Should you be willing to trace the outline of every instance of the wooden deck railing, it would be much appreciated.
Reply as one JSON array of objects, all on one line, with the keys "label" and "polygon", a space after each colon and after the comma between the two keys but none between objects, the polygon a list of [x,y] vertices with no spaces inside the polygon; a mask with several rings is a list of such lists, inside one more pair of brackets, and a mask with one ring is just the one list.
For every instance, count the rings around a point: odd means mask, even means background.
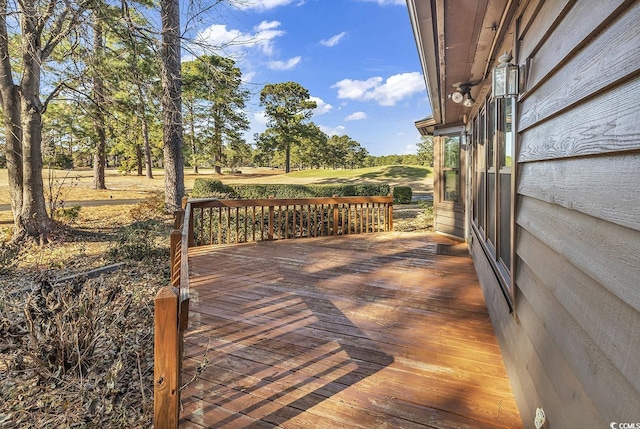
[{"label": "wooden deck railing", "polygon": [[171,284],[159,290],[155,299],[154,322],[154,425],[155,429],[178,428],[179,412],[180,375],[182,362],[183,334],[187,327],[189,306],[188,252],[191,211],[191,207],[186,203],[185,210],[176,213],[174,227],[170,237],[170,252]]},{"label": "wooden deck railing", "polygon": [[192,227],[190,235],[190,245],[225,244],[254,241],[277,240],[296,238],[368,233],[372,232],[389,231],[393,229],[393,196],[369,196],[367,197],[342,197],[320,198],[224,200],[212,199],[188,199],[192,208],[189,223]]}]

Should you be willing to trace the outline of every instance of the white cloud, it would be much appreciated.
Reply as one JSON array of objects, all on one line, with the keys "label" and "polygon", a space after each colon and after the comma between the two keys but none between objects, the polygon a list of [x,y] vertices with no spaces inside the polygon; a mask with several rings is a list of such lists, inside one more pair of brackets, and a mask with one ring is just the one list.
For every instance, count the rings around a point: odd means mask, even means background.
[{"label": "white cloud", "polygon": [[284,30],[278,30],[281,24],[279,21],[262,21],[258,26],[254,27],[255,33],[254,37],[256,46],[257,46],[267,55],[272,55],[274,50],[274,39],[285,34]]},{"label": "white cloud", "polygon": [[256,10],[263,11],[275,8],[281,6],[285,6],[290,4],[294,2],[294,0],[244,0],[246,1],[241,1],[236,4],[237,7],[242,10],[247,10],[252,9]]},{"label": "white cloud", "polygon": [[[244,33],[236,29],[227,29],[227,26],[223,24],[214,24],[202,30],[196,35],[197,45],[205,45],[217,49],[221,49],[230,54],[238,54],[251,48],[257,48],[267,55],[273,55],[274,51],[274,40],[278,37],[284,35],[285,31],[279,29],[281,23],[278,21],[263,21],[252,29],[254,31]],[[195,47],[196,53],[199,54],[202,48]]]},{"label": "white cloud", "polygon": [[264,111],[260,111],[253,114],[253,120],[257,123],[262,125],[266,125],[268,120]]},{"label": "white cloud", "polygon": [[331,127],[323,125],[319,125],[319,127],[323,132],[329,136],[338,135],[344,135],[347,128],[341,125],[335,127]]},{"label": "white cloud", "polygon": [[382,81],[382,77],[374,77],[368,79],[365,81],[346,79],[340,81],[333,85],[332,88],[338,88],[338,98],[343,99],[363,100],[368,92],[380,85]]},{"label": "white cloud", "polygon": [[346,36],[347,32],[343,32],[338,34],[337,34],[328,39],[324,39],[320,41],[320,44],[328,47],[332,47],[336,45],[340,42],[342,38]]},{"label": "white cloud", "polygon": [[245,83],[251,83],[254,79],[256,77],[257,73],[256,71],[251,71],[247,72],[243,72],[242,77],[242,81]]},{"label": "white cloud", "polygon": [[197,34],[196,39],[198,43],[203,43],[209,46],[222,47],[230,45],[239,45],[248,42],[250,36],[235,29],[227,29],[226,24],[214,24],[202,30]]},{"label": "white cloud", "polygon": [[378,4],[383,6],[388,5],[406,5],[406,0],[362,0],[360,1],[373,2],[378,3]]},{"label": "white cloud", "polygon": [[416,93],[424,91],[424,82],[421,74],[417,72],[411,72],[409,73],[403,73],[391,76],[383,83],[383,77],[373,77],[364,81],[358,80],[345,79],[338,82],[331,88],[338,88],[338,98],[343,99],[351,99],[361,101],[374,101],[383,106],[393,106],[399,101]]},{"label": "white cloud", "polygon": [[295,67],[301,60],[301,56],[297,56],[285,61],[274,60],[267,63],[267,68],[274,70],[289,70]]},{"label": "white cloud", "polygon": [[263,31],[272,30],[279,27],[282,24],[278,21],[262,21],[261,23],[256,26],[254,26],[254,30],[258,31],[259,32]]},{"label": "white cloud", "polygon": [[333,107],[332,105],[324,102],[321,98],[312,96],[310,98],[311,101],[315,101],[317,106],[314,110],[314,115],[315,115],[319,116],[327,113],[334,108]]},{"label": "white cloud", "polygon": [[415,144],[407,144],[404,150],[403,154],[408,155],[417,153],[417,145]]},{"label": "white cloud", "polygon": [[345,118],[345,121],[351,121],[362,120],[367,118],[367,114],[366,113],[361,111],[356,111],[358,112],[355,112]]}]

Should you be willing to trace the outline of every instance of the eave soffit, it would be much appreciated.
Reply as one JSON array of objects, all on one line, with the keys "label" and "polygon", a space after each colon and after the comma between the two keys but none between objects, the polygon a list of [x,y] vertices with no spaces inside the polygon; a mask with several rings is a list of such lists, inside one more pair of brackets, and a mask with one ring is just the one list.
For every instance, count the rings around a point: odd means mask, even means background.
[{"label": "eave soffit", "polygon": [[407,0],[411,20],[428,91],[434,119],[437,125],[444,125],[462,122],[471,109],[455,103],[449,97],[458,83],[476,83],[471,88],[471,96],[477,101],[481,95],[480,91],[491,71],[489,66],[500,54],[498,50],[508,23],[506,23],[507,11],[513,7],[512,0]]}]

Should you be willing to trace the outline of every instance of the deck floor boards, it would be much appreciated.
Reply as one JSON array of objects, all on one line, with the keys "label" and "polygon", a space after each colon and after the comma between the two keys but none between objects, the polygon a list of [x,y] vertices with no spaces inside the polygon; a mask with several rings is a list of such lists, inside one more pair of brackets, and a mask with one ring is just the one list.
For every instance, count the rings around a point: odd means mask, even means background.
[{"label": "deck floor boards", "polygon": [[397,232],[191,248],[189,254],[191,289],[190,321],[185,339],[181,423],[181,428],[468,428],[522,428],[521,422],[471,259],[467,257],[436,255],[437,243],[453,243],[438,235]]}]

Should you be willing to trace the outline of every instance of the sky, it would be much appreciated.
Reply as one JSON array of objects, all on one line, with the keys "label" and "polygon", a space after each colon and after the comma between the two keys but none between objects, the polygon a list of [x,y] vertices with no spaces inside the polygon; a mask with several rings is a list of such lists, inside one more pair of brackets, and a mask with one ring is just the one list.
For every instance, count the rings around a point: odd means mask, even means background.
[{"label": "sky", "polygon": [[[246,107],[252,130],[247,133],[247,141],[253,143],[253,134],[264,131],[266,120],[258,98],[264,84],[294,81],[306,88],[318,106],[311,120],[329,135],[348,135],[375,156],[414,153],[420,136],[413,122],[430,115],[430,108],[405,0],[238,0],[235,6],[218,7],[214,13],[186,23],[188,36],[206,45],[217,47],[215,53],[234,58],[243,75],[246,86],[254,95]],[[189,45],[183,51],[183,60],[189,60],[202,51],[197,45]]]}]

